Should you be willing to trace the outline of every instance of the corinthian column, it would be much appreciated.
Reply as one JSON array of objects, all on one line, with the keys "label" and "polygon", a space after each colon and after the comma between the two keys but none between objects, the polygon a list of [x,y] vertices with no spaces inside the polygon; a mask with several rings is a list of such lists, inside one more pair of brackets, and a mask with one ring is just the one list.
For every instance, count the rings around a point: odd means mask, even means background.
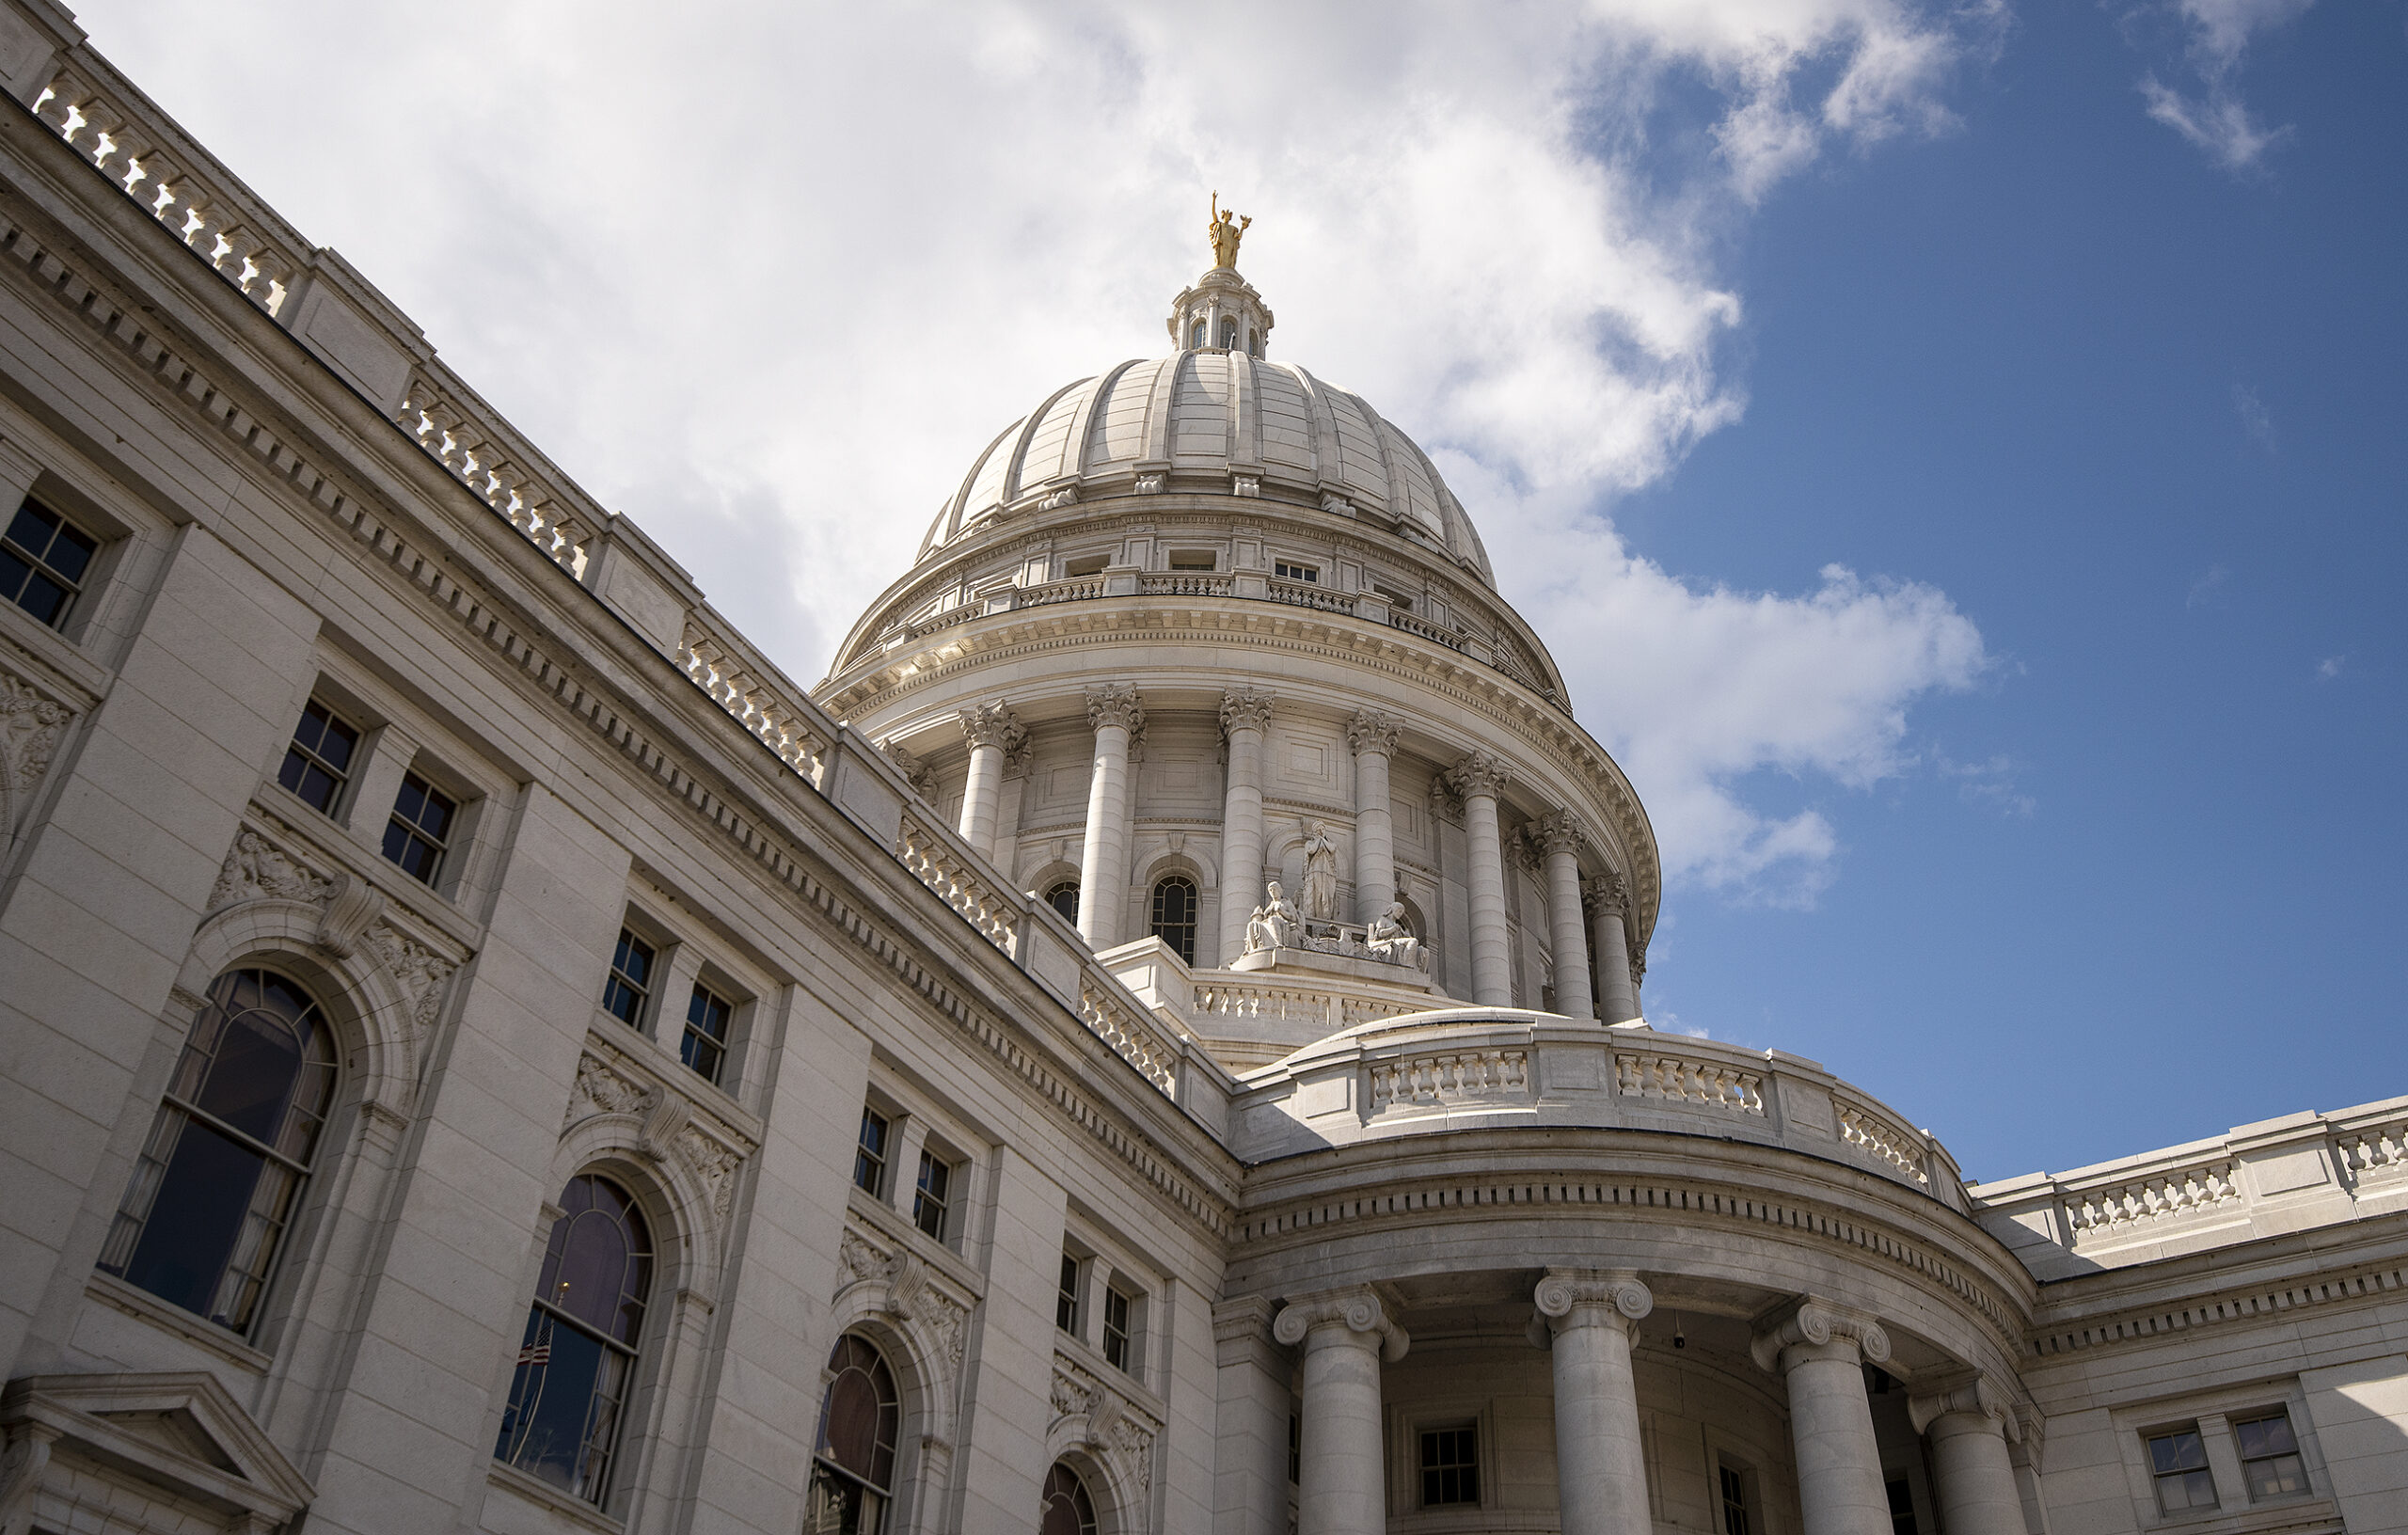
[{"label": "corinthian column", "polygon": [[1547,888],[1557,1011],[1571,1017],[1592,1017],[1588,937],[1583,924],[1581,880],[1577,864],[1578,850],[1586,831],[1577,815],[1562,809],[1539,820],[1532,829],[1532,843],[1543,854]]},{"label": "corinthian column", "polygon": [[1652,1535],[1641,1426],[1630,1357],[1638,1321],[1652,1311],[1653,1293],[1632,1274],[1550,1270],[1534,1290],[1534,1303],[1551,1337],[1561,1535]]},{"label": "corinthian column", "polygon": [[1752,1339],[1751,1353],[1759,1368],[1782,1374],[1786,1385],[1804,1535],[1892,1535],[1892,1523],[1861,1365],[1880,1362],[1891,1355],[1887,1337],[1875,1320],[1808,1298]]},{"label": "corinthian column", "polygon": [[[1383,915],[1397,897],[1390,788],[1390,763],[1397,737],[1397,727],[1381,714],[1363,710],[1353,717],[1347,734],[1355,757],[1355,859],[1356,921],[1367,924]],[[1418,935],[1426,942],[1430,935]]]},{"label": "corinthian column", "polygon": [[1222,835],[1219,947],[1217,962],[1226,967],[1244,952],[1246,928],[1251,911],[1264,894],[1263,862],[1264,830],[1261,790],[1262,746],[1274,695],[1249,688],[1224,695],[1220,716],[1228,749]]},{"label": "corinthian column", "polygon": [[959,833],[980,853],[993,859],[1002,783],[1006,758],[1026,740],[1026,733],[1004,700],[997,699],[959,712],[958,722],[971,750],[968,776],[958,827]]},{"label": "corinthian column", "polygon": [[1382,1423],[1381,1364],[1403,1358],[1410,1340],[1403,1330],[1386,1318],[1381,1298],[1366,1286],[1301,1296],[1283,1308],[1274,1323],[1274,1335],[1282,1344],[1304,1344],[1299,1458],[1299,1535],[1384,1535],[1386,1526]]},{"label": "corinthian column", "polygon": [[1119,942],[1121,920],[1126,902],[1129,796],[1128,778],[1131,737],[1145,722],[1142,703],[1134,688],[1115,683],[1086,693],[1087,709],[1095,734],[1090,795],[1082,862],[1079,927],[1093,948],[1102,949]]},{"label": "corinthian column", "polygon": [[1583,882],[1592,915],[1592,939],[1602,1020],[1611,1025],[1640,1016],[1632,976],[1625,927],[1629,901],[1627,883],[1620,874],[1609,872]]},{"label": "corinthian column", "polygon": [[1497,801],[1508,776],[1502,764],[1477,751],[1461,759],[1448,773],[1449,783],[1463,800],[1468,847],[1473,1001],[1481,1005],[1506,1006],[1512,1004],[1512,980]]},{"label": "corinthian column", "polygon": [[1941,1526],[1952,1535],[2024,1535],[2026,1524],[2005,1438],[2015,1424],[2010,1406],[1983,1378],[1948,1392],[1910,1397],[1908,1406],[1911,1422],[1930,1441]]}]

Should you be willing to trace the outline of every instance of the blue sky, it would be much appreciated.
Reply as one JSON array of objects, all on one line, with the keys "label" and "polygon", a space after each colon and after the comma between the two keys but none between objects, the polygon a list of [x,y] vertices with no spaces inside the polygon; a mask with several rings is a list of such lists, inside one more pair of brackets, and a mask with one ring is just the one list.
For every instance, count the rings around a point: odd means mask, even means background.
[{"label": "blue sky", "polygon": [[1367,396],[1431,449],[1484,530],[1506,591],[1556,649],[1585,722],[1631,770],[1659,831],[1671,880],[1646,994],[1658,1023],[1818,1058],[1940,1132],[1976,1178],[2069,1167],[2286,1113],[2408,1094],[2398,1000],[2408,848],[2400,580],[2408,481],[2408,7],[2396,0],[1624,0],[1208,8],[1242,57],[1197,51],[1196,9],[1087,2],[657,8],[617,0],[348,11],[281,0],[95,0],[79,13],[96,44],[299,227],[366,271],[478,388],[593,491],[663,538],[720,606],[807,680],[992,433],[1068,379],[1162,348],[1165,301],[1199,269],[1208,190],[1256,216],[1242,263],[1279,314],[1272,350]]}]

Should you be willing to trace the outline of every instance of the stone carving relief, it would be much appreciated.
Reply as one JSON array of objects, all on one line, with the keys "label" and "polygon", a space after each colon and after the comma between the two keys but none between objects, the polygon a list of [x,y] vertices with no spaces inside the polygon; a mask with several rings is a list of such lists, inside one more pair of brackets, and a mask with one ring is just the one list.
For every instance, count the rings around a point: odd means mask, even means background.
[{"label": "stone carving relief", "polygon": [[708,1194],[710,1213],[723,1219],[732,1206],[738,1170],[749,1151],[705,1125],[689,1100],[657,1084],[641,1082],[635,1069],[610,1062],[590,1050],[581,1054],[562,1129],[563,1136],[579,1122],[601,1114],[641,1116],[636,1149],[654,1163],[681,1165]]},{"label": "stone carving relief", "polygon": [[333,888],[332,880],[285,853],[254,830],[246,827],[238,832],[208,900],[210,912],[244,900],[273,897],[314,904],[327,899]]},{"label": "stone carving relief", "polygon": [[1052,1429],[1060,1429],[1067,1421],[1084,1419],[1077,1426],[1078,1439],[1097,1457],[1114,1464],[1133,1493],[1135,1508],[1150,1509],[1150,1483],[1154,1448],[1161,1427],[1149,1414],[1132,1403],[1082,1367],[1056,1354],[1050,1398],[1055,1416]]},{"label": "stone carving relief", "polygon": [[11,845],[16,831],[47,771],[74,710],[10,672],[0,669],[0,851]]},{"label": "stone carving relief", "polygon": [[969,1306],[938,1283],[926,1262],[904,1247],[887,1247],[848,1223],[841,1242],[839,1293],[861,1283],[879,1287],[869,1298],[871,1309],[917,1331],[932,1357],[943,1362],[950,1380],[958,1380],[965,1352]]}]

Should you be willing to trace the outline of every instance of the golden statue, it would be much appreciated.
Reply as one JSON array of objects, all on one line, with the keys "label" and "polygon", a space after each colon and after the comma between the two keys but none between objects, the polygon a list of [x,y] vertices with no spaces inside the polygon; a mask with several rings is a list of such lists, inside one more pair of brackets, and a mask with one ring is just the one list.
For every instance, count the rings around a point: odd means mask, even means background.
[{"label": "golden statue", "polygon": [[1232,212],[1220,210],[1217,205],[1217,191],[1214,191],[1212,203],[1212,216],[1208,226],[1208,234],[1213,248],[1215,267],[1235,270],[1240,244],[1244,230],[1251,223],[1250,216],[1241,218]]}]

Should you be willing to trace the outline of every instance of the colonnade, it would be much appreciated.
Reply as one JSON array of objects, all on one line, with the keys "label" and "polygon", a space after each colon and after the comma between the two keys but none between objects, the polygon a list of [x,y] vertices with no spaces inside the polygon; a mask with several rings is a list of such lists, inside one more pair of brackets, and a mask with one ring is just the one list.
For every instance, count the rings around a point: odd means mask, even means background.
[{"label": "colonnade", "polygon": [[[1591,1015],[1592,985],[1608,1023],[1639,1016],[1627,931],[1628,887],[1618,873],[1582,879],[1577,855],[1589,833],[1576,812],[1559,809],[1529,825],[1528,847],[1544,862],[1557,1010],[1575,1017]],[[1123,942],[1126,901],[1100,894],[1120,890],[1127,880],[1133,805],[1133,750],[1145,725],[1143,700],[1132,686],[1111,683],[1085,695],[1095,751],[1081,863],[1080,931],[1099,949]],[[1219,955],[1224,963],[1243,951],[1248,917],[1265,880],[1265,745],[1274,702],[1271,692],[1249,688],[1225,693],[1219,713],[1228,751],[1220,855]],[[1444,772],[1441,783],[1461,805],[1467,846],[1472,1001],[1482,1005],[1510,1006],[1513,1001],[1501,801],[1511,775],[1504,762],[1475,750]],[[1351,719],[1346,735],[1354,756],[1354,873],[1356,920],[1367,923],[1385,913],[1398,893],[1389,772],[1399,728],[1383,715],[1365,709]],[[1026,751],[1027,732],[1006,703],[999,699],[960,711],[958,722],[972,752],[958,831],[979,851],[995,859],[1002,782],[1007,764]]]},{"label": "colonnade", "polygon": [[[1645,1453],[1631,1357],[1639,1323],[1653,1309],[1653,1293],[1632,1272],[1549,1269],[1535,1289],[1533,1338],[1551,1349],[1561,1535],[1652,1535]],[[1275,1317],[1272,1332],[1279,1343],[1303,1346],[1298,1484],[1298,1535],[1381,1535],[1386,1527],[1381,1365],[1402,1358],[1410,1340],[1375,1288],[1359,1286],[1294,1297]],[[1763,1325],[1751,1341],[1755,1363],[1782,1379],[1787,1395],[1803,1535],[1892,1535],[1892,1519],[1862,1367],[1890,1357],[1888,1339],[1875,1318],[1805,1296]],[[1912,1422],[1931,1439],[1937,1498],[1950,1535],[2023,1535],[2023,1514],[2007,1448],[2013,1412],[1986,1378],[1909,1401]]]}]

